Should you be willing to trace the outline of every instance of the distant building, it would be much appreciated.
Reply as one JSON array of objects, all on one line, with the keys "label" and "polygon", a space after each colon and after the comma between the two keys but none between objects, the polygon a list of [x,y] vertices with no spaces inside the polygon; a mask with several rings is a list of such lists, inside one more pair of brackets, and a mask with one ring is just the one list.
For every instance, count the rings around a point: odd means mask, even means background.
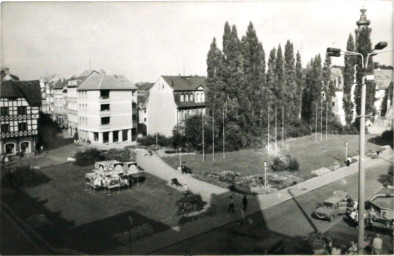
[{"label": "distant building", "polygon": [[332,67],[330,71],[331,74],[330,81],[334,88],[335,94],[335,96],[331,98],[332,111],[337,121],[341,123],[341,125],[346,125],[345,113],[343,105],[343,101],[344,91],[343,93],[344,85],[344,79],[343,75],[342,68],[338,67]]},{"label": "distant building", "polygon": [[389,88],[390,83],[392,83],[393,79],[393,70],[387,69],[383,69],[377,68],[379,69],[374,69],[374,79],[376,84],[375,93],[375,101],[374,106],[376,110],[376,116],[378,117],[382,115],[381,111],[384,97],[385,95],[386,89]]},{"label": "distant building", "polygon": [[67,80],[67,114],[68,128],[69,134],[70,136],[74,136],[78,129],[78,95],[77,91],[78,87],[81,83],[92,71],[86,71],[81,74],[77,76],[74,76]]},{"label": "distant building", "polygon": [[28,153],[32,152],[36,144],[38,133],[37,124],[38,126],[39,110],[41,106],[41,98],[40,81],[18,81],[11,79],[1,82],[0,112],[1,112],[0,118],[1,124],[0,132],[1,136],[0,151],[1,154],[16,154],[17,152]]},{"label": "distant building", "polygon": [[138,89],[137,93],[138,101],[138,133],[144,135],[148,134],[147,133],[147,122],[148,114],[147,116],[146,106],[149,96],[149,90],[153,87],[154,83],[139,83],[141,84],[136,84],[136,85]]},{"label": "distant building", "polygon": [[54,84],[53,90],[54,100],[54,114],[55,120],[59,125],[59,126],[63,128],[67,128],[67,81],[63,79],[58,81]]},{"label": "distant building", "polygon": [[151,135],[158,133],[167,136],[172,136],[175,128],[184,124],[184,120],[189,116],[197,114],[205,113],[206,104],[205,103],[205,94],[206,78],[198,76],[161,76],[156,82],[150,90],[149,94],[149,98],[146,105],[147,121],[147,133]]},{"label": "distant building", "polygon": [[109,143],[125,141],[135,141],[137,133],[137,87],[131,84],[127,79],[122,76],[114,75],[107,75],[103,72],[93,71],[78,87],[78,135],[80,139],[94,143]]}]

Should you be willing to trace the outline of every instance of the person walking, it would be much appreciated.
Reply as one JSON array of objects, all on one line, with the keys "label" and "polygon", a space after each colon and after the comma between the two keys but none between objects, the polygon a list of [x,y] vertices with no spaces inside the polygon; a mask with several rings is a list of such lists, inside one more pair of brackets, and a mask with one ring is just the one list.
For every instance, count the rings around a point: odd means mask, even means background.
[{"label": "person walking", "polygon": [[229,199],[229,203],[228,212],[232,212],[233,213],[235,212],[234,205],[234,201],[232,195],[230,195]]},{"label": "person walking", "polygon": [[372,249],[374,254],[380,255],[382,251],[383,242],[382,239],[381,239],[379,234],[376,234],[375,238],[373,240],[372,245]]},{"label": "person walking", "polygon": [[186,173],[185,170],[186,166],[185,168],[185,162],[182,162],[181,167],[181,172],[182,174]]},{"label": "person walking", "polygon": [[350,157],[348,157],[346,163],[347,167],[349,167],[351,163],[351,161],[352,161]]},{"label": "person walking", "polygon": [[248,204],[248,200],[245,194],[244,195],[242,200],[243,210],[245,212],[246,212]]}]

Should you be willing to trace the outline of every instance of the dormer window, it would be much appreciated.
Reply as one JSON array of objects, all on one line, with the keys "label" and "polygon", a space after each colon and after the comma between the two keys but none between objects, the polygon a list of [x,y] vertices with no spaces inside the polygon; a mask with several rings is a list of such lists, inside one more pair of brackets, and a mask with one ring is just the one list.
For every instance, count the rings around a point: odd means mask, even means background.
[{"label": "dormer window", "polygon": [[185,95],[185,101],[188,102],[189,100],[189,95]]},{"label": "dormer window", "polygon": [[201,95],[201,102],[205,102],[205,96],[203,92]]},{"label": "dormer window", "polygon": [[193,94],[191,94],[190,97],[190,101],[194,102],[193,101],[193,97],[194,99]]},{"label": "dormer window", "polygon": [[184,100],[184,95],[180,95],[180,101],[183,102]]}]

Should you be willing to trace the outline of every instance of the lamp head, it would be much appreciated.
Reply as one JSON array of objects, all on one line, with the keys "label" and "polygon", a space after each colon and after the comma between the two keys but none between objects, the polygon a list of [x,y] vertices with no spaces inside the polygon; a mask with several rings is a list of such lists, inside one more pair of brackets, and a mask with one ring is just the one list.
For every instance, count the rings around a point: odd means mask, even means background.
[{"label": "lamp head", "polygon": [[380,50],[384,49],[387,45],[387,42],[383,41],[379,42],[379,43],[375,45],[374,49],[376,50]]}]

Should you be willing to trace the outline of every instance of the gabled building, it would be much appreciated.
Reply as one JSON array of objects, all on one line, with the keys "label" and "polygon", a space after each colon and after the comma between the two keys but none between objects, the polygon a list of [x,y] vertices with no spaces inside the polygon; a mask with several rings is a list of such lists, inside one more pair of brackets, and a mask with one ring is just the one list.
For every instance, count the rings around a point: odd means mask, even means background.
[{"label": "gabled building", "polygon": [[130,83],[127,79],[122,76],[114,75],[107,75],[103,72],[93,71],[78,87],[78,137],[82,140],[100,144],[105,143],[110,143],[126,141],[135,141],[137,136],[137,116],[138,112],[137,105],[137,87]]},{"label": "gabled building", "polygon": [[156,82],[150,90],[149,94],[149,98],[146,105],[147,121],[147,134],[153,135],[157,133],[172,137],[174,129],[183,125],[186,118],[192,115],[205,113],[206,106],[205,99],[206,78],[199,76],[161,76]]},{"label": "gabled building", "polygon": [[64,78],[63,80],[58,80],[54,85],[53,89],[54,107],[54,114],[55,120],[59,125],[59,126],[63,128],[67,128],[68,127],[67,122],[67,82]]},{"label": "gabled building", "polygon": [[155,83],[137,83],[136,85],[138,89],[137,91],[138,103],[138,133],[144,135],[146,135],[147,131],[146,126],[147,128],[147,121],[148,115],[147,117],[146,107],[149,96],[149,92],[152,87]]},{"label": "gabled building", "polygon": [[30,153],[34,150],[37,141],[38,131],[37,127],[39,115],[39,110],[41,106],[41,96],[40,83],[38,80],[34,81],[15,81],[11,80],[1,82],[0,105],[0,119],[1,125],[0,132],[1,136],[0,149],[0,154],[16,154],[17,152]]},{"label": "gabled building", "polygon": [[74,136],[78,129],[78,95],[77,91],[78,87],[81,83],[92,71],[86,71],[81,74],[77,76],[74,76],[67,80],[67,114],[68,128],[69,134],[70,136]]}]

